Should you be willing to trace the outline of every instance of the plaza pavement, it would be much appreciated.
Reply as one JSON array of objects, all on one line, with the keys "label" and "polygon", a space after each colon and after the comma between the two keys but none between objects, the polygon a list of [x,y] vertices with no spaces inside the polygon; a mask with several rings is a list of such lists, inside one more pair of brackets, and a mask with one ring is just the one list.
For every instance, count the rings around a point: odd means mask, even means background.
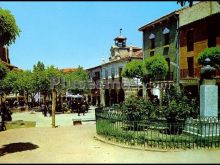
[{"label": "plaza pavement", "polygon": [[[80,116],[79,117],[77,113],[59,113],[55,115],[55,124],[57,127],[64,126],[73,125],[73,119],[77,120],[79,119],[81,120],[83,124],[88,123],[94,123],[95,121],[95,108],[94,106],[90,106],[90,107],[87,114],[86,112],[84,116],[81,112]],[[19,120],[30,121],[36,121],[36,127],[51,127],[52,119],[52,118],[48,116],[46,117],[45,118],[41,112],[31,111],[27,111],[23,112],[13,113],[12,116],[13,121]]]},{"label": "plaza pavement", "polygon": [[[83,122],[82,125],[72,125],[72,118],[74,117],[78,118],[77,114],[62,114],[56,115],[56,122],[57,128],[51,128],[51,117],[45,117],[39,112],[34,113],[26,112],[12,114],[13,120],[20,120],[18,119],[37,121],[37,124],[35,128],[24,128],[12,129],[0,132],[0,163],[220,163],[220,149],[185,150],[176,152],[172,151],[164,152],[137,150],[121,147],[102,142],[94,138],[96,135],[96,126],[94,121]],[[84,116],[79,116],[82,120],[90,117],[94,117],[94,107]]]}]

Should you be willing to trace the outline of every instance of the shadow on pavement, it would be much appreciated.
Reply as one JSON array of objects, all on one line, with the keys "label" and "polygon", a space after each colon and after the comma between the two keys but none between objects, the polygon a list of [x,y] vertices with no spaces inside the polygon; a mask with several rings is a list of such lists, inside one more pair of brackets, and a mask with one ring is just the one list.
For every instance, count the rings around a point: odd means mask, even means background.
[{"label": "shadow on pavement", "polygon": [[17,143],[12,143],[4,145],[2,146],[4,147],[0,148],[0,156],[4,156],[4,155],[16,152],[20,152],[28,150],[33,150],[37,148],[39,148],[39,146],[28,142],[24,143],[25,142],[19,142]]}]

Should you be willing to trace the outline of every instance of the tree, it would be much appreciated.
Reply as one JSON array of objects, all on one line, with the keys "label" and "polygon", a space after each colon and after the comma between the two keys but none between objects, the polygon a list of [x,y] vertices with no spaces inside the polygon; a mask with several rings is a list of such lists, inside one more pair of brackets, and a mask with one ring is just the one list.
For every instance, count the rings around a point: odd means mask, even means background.
[{"label": "tree", "polygon": [[23,70],[25,71],[21,71],[17,72],[18,76],[17,74],[17,79],[14,84],[16,89],[17,89],[18,92],[19,90],[19,94],[24,95],[26,99],[25,100],[26,103],[28,103],[28,99],[30,94],[32,99],[33,97],[33,95],[32,95],[34,91],[33,82],[33,77],[32,72],[28,70]]},{"label": "tree", "polygon": [[134,60],[129,62],[123,67],[122,74],[123,77],[132,78],[143,78],[143,77],[146,73],[147,72],[145,68],[144,67],[143,61],[138,60]]},{"label": "tree", "polygon": [[6,75],[8,71],[7,67],[1,62],[0,63],[0,80],[2,80]]},{"label": "tree", "polygon": [[164,56],[157,54],[159,55],[156,55],[146,58],[144,62],[145,67],[147,71],[149,77],[155,79],[157,79],[159,77],[165,77],[167,74],[168,70],[168,66],[167,62],[164,57]]},{"label": "tree", "polygon": [[88,79],[88,73],[82,68],[84,67],[78,66],[77,70],[73,72],[67,73],[64,74],[64,77],[66,82],[68,86],[67,88],[68,88],[67,90],[75,94],[80,93],[78,94],[82,94],[86,92],[87,91],[86,86],[86,82]]},{"label": "tree", "polygon": [[43,94],[45,99],[47,94],[50,87],[50,80],[49,80],[45,71],[45,67],[43,63],[43,62],[38,61],[33,67],[33,89],[34,87],[33,91],[35,94],[39,92]]},{"label": "tree", "polygon": [[[129,62],[123,67],[122,74],[122,76],[125,77],[130,78],[128,79],[137,78],[137,82],[138,81],[138,77],[143,83],[144,78],[147,72],[145,66],[144,68],[144,64],[143,61],[138,60],[134,60]],[[137,93],[139,89],[137,87]]]},{"label": "tree", "polygon": [[2,81],[1,86],[1,91],[2,91],[7,94],[10,94],[11,92],[15,93],[19,92],[17,90],[17,88],[15,88],[15,83],[18,77],[18,72],[20,71],[12,70],[11,72],[10,70]]},{"label": "tree", "polygon": [[198,100],[197,100],[194,98],[189,98],[185,95],[184,95],[183,91],[179,91],[176,87],[172,86],[171,87],[166,89],[165,92],[165,94],[162,99],[162,105],[163,106],[159,107],[160,111],[162,114],[162,116],[166,118],[167,122],[167,128],[166,133],[173,134],[180,133],[182,132],[182,128],[183,123],[188,117],[192,117],[195,118],[198,116],[199,112]]},{"label": "tree", "polygon": [[46,70],[45,69],[45,65],[42,63],[44,62],[38,61],[36,65],[35,63],[33,67],[33,72],[42,71]]},{"label": "tree", "polygon": [[0,8],[0,46],[8,45],[8,46],[15,42],[16,39],[21,31],[17,25],[16,26],[16,21],[14,17],[9,10],[7,10]]}]

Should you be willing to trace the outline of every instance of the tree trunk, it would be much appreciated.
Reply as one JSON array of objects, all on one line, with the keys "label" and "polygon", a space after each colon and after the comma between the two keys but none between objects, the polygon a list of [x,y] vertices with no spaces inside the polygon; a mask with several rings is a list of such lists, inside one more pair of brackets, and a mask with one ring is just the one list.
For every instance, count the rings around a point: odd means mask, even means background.
[{"label": "tree trunk", "polygon": [[52,128],[55,128],[55,117],[56,103],[56,91],[54,88],[52,91]]}]

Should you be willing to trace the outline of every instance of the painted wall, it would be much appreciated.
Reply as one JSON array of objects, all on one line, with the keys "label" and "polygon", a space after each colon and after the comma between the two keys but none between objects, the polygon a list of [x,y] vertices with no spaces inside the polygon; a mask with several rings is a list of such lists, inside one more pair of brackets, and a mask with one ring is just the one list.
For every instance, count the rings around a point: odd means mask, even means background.
[{"label": "painted wall", "polygon": [[[177,58],[176,54],[177,48],[176,49],[177,36],[177,32],[176,30],[177,26],[177,22],[175,18],[173,18],[173,19],[167,22],[160,24],[155,25],[155,27],[150,30],[145,30],[143,33],[143,42],[144,58],[150,57],[150,52],[153,50],[154,50],[154,54],[160,54],[165,56],[165,58],[167,58],[169,57],[171,62],[177,63]],[[163,32],[163,31],[166,27],[167,28],[170,30],[170,40],[169,45],[165,45],[164,42],[165,42],[165,38]],[[156,49],[151,49],[151,42],[149,38],[149,37],[152,32],[155,36],[155,48]],[[173,72],[174,80],[176,80],[176,70],[177,68],[171,65],[170,66],[170,72]],[[168,53],[167,55],[164,55],[164,52],[166,48],[169,48]]]},{"label": "painted wall", "polygon": [[206,1],[202,2],[202,1],[196,4],[191,7],[189,7],[185,9],[181,12],[180,11],[179,20],[180,18],[179,24],[180,22],[180,27],[187,24],[191,23],[195,21],[206,17],[212,14],[214,14],[220,12],[220,4],[217,3],[219,2],[211,1]]},{"label": "painted wall", "polygon": [[[201,52],[206,48],[208,48],[208,28],[209,24],[213,24],[215,26],[216,32],[216,46],[220,45],[220,23],[219,25],[220,19],[220,14],[216,15],[211,16],[190,24],[181,28],[180,33],[180,68],[181,70],[186,69],[188,69],[187,57],[193,57],[194,59],[194,68],[197,68],[202,67],[198,64],[197,59],[197,58],[200,52]],[[187,50],[187,32],[191,29],[193,30],[194,42],[194,50],[189,52]],[[199,73],[194,76],[196,77],[200,77],[200,75]]]}]

